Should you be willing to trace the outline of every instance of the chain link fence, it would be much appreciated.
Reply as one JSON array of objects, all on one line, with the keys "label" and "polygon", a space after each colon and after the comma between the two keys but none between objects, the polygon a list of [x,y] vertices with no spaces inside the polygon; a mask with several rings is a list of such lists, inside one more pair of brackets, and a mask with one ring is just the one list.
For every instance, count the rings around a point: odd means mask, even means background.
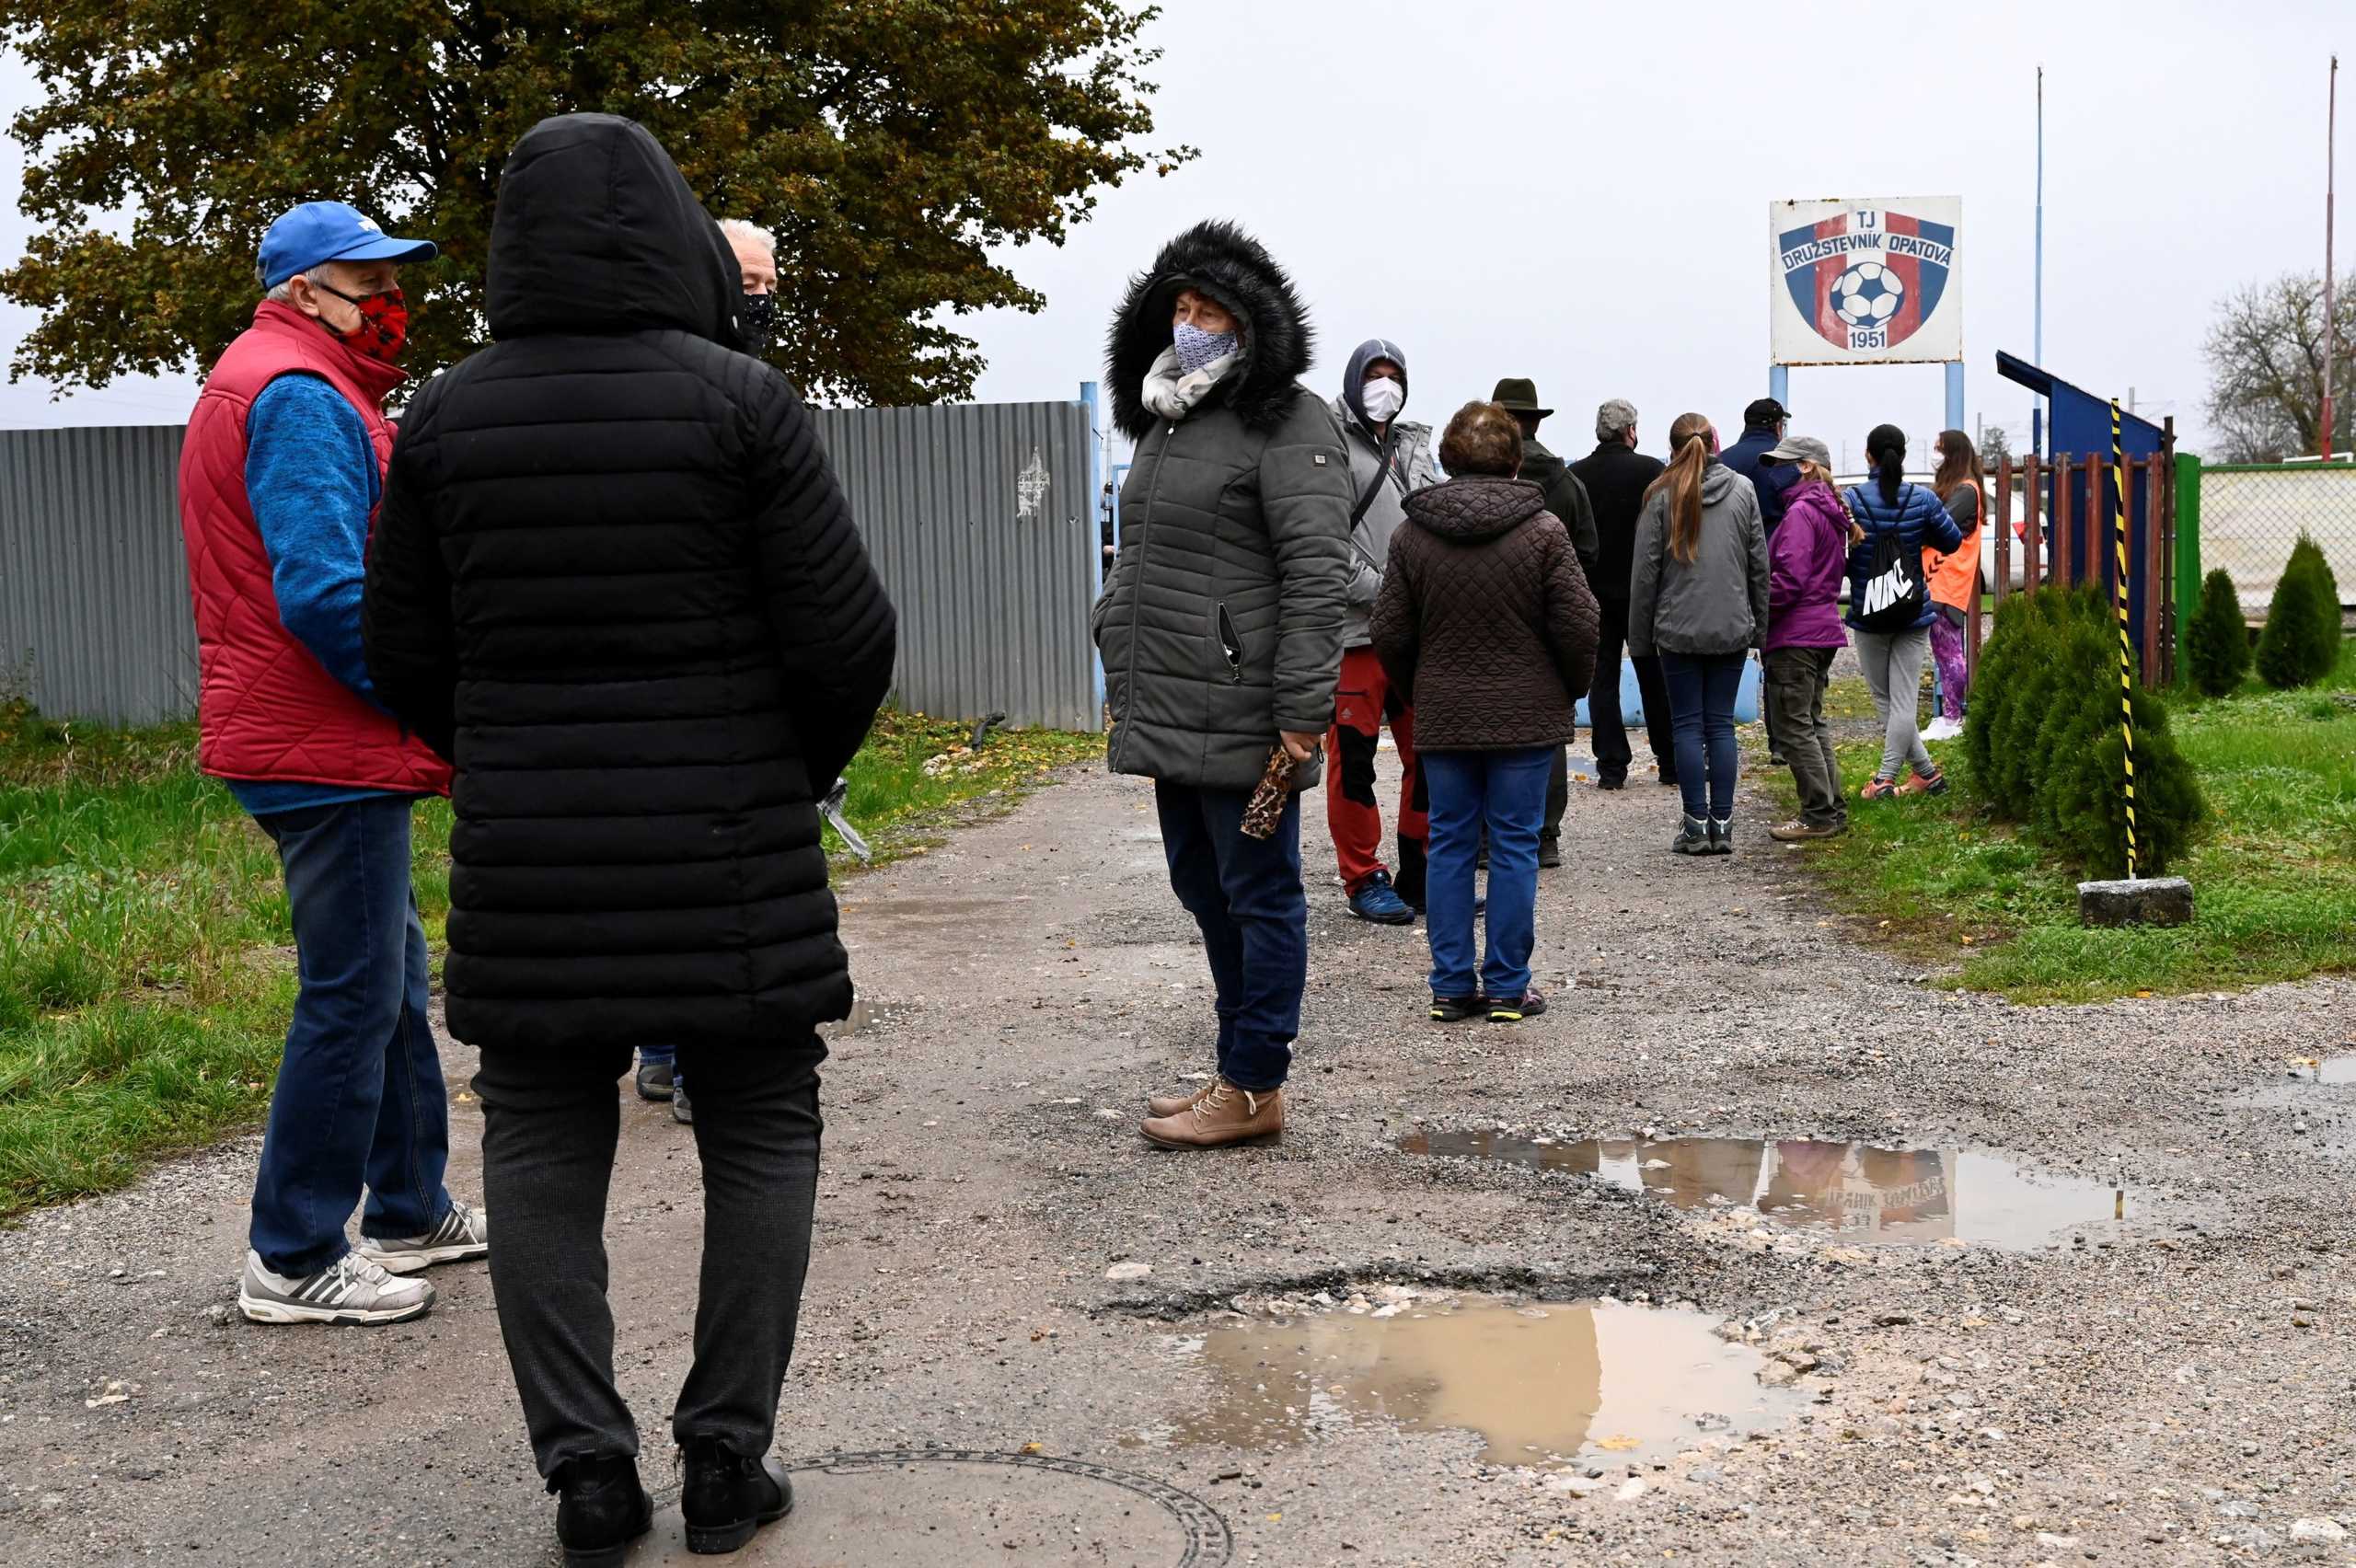
[{"label": "chain link fence", "polygon": [[2233,579],[2244,614],[2254,620],[2264,617],[2292,549],[2303,531],[2316,540],[2336,575],[2344,609],[2356,605],[2356,463],[2202,466],[2198,489],[2200,559],[2202,572],[2223,568]]}]

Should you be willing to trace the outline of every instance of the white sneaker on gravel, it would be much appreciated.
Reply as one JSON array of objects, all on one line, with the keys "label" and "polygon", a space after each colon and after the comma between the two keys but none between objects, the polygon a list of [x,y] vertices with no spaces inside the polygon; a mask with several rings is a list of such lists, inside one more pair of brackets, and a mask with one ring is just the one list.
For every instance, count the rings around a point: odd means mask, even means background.
[{"label": "white sneaker on gravel", "polygon": [[476,1209],[462,1202],[455,1202],[450,1211],[433,1229],[423,1236],[397,1239],[362,1239],[356,1250],[361,1255],[392,1274],[410,1274],[437,1264],[486,1257],[490,1247],[487,1210]]},{"label": "white sneaker on gravel", "polygon": [[270,1272],[255,1251],[249,1249],[238,1295],[239,1310],[251,1321],[274,1324],[314,1323],[342,1326],[394,1324],[420,1317],[430,1310],[437,1298],[433,1287],[422,1280],[398,1279],[358,1253],[348,1253],[329,1268],[304,1278],[283,1276]]},{"label": "white sneaker on gravel", "polygon": [[1922,738],[1926,742],[1935,742],[1951,740],[1960,737],[1963,732],[1963,726],[1958,722],[1942,716],[1934,721],[1922,731]]}]

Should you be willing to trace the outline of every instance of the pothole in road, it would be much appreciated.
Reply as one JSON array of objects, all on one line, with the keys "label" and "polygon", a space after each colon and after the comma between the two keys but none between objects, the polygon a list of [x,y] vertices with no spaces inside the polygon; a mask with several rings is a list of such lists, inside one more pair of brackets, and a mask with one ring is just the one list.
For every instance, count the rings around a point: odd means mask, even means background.
[{"label": "pothole in road", "polygon": [[[744,1564],[858,1563],[863,1568],[957,1568],[1064,1560],[1135,1564],[1139,1568],[1215,1568],[1232,1560],[1232,1535],[1217,1510],[1202,1500],[1150,1477],[1056,1456],[943,1450],[895,1450],[830,1456],[794,1466],[795,1507],[786,1519],[761,1531],[733,1562]],[[680,1568],[710,1561],[687,1552],[676,1498],[664,1494],[649,1540],[634,1553],[633,1562]]]},{"label": "pothole in road", "polygon": [[2081,1226],[2116,1224],[2128,1218],[2128,1192],[2111,1183],[2037,1170],[1997,1153],[1972,1150],[1895,1149],[1823,1141],[1694,1137],[1561,1141],[1493,1132],[1414,1133],[1396,1142],[1404,1153],[1469,1158],[1590,1176],[1623,1190],[1646,1194],[1684,1210],[1750,1207],[1780,1225],[1865,1245],[1914,1245],[1952,1241],[2016,1250],[2039,1247]]},{"label": "pothole in road", "polygon": [[2356,1086],[2356,1054],[2309,1060],[2292,1065],[2287,1075],[2297,1081],[2326,1086]]},{"label": "pothole in road", "polygon": [[1485,1439],[1484,1460],[1507,1466],[1588,1460],[1612,1463],[1662,1460],[1715,1433],[1729,1441],[1788,1419],[1808,1396],[1760,1379],[1796,1380],[1798,1374],[1715,1333],[1714,1320],[1697,1312],[1611,1302],[1524,1306],[1485,1298],[1438,1299],[1403,1287],[1384,1286],[1338,1310],[1229,1322],[1179,1342],[1179,1364],[1207,1367],[1216,1388],[1156,1435],[1182,1444],[1258,1451],[1332,1437],[1366,1424],[1472,1431]]}]

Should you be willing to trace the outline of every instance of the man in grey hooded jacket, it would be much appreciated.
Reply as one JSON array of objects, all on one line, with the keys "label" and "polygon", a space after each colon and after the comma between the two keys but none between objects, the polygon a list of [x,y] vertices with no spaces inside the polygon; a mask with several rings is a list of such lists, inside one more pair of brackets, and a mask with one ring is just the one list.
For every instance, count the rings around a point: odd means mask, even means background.
[{"label": "man in grey hooded jacket", "polygon": [[[1410,925],[1423,903],[1428,829],[1426,792],[1415,758],[1409,693],[1392,686],[1372,648],[1369,614],[1382,585],[1392,534],[1404,519],[1403,496],[1437,482],[1429,426],[1401,420],[1408,386],[1404,352],[1388,339],[1370,339],[1357,347],[1345,366],[1343,393],[1331,405],[1345,438],[1354,497],[1352,559],[1343,657],[1328,746],[1338,773],[1327,799],[1328,821],[1350,910],[1360,918],[1385,925]],[[1398,815],[1397,876],[1381,859],[1382,820],[1377,795],[1376,760],[1381,727],[1389,721],[1404,773]]]}]

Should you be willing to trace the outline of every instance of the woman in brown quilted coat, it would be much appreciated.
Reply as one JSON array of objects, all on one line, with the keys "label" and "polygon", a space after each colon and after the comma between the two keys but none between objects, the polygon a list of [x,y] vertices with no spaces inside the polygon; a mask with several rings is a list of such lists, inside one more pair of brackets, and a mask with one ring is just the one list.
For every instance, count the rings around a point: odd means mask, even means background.
[{"label": "woman in brown quilted coat", "polygon": [[[1491,1022],[1518,1022],[1544,1009],[1530,976],[1539,848],[1551,756],[1573,736],[1576,697],[1591,684],[1600,613],[1563,523],[1547,511],[1540,485],[1518,478],[1523,443],[1514,417],[1494,403],[1473,402],[1458,411],[1440,443],[1441,465],[1452,478],[1405,498],[1406,521],[1395,533],[1372,624],[1375,649],[1396,688],[1412,693],[1429,791],[1431,834],[1427,882],[1433,1020],[1455,1023],[1485,1012]],[[1484,823],[1491,849],[1485,961],[1475,944],[1475,865]]]}]

